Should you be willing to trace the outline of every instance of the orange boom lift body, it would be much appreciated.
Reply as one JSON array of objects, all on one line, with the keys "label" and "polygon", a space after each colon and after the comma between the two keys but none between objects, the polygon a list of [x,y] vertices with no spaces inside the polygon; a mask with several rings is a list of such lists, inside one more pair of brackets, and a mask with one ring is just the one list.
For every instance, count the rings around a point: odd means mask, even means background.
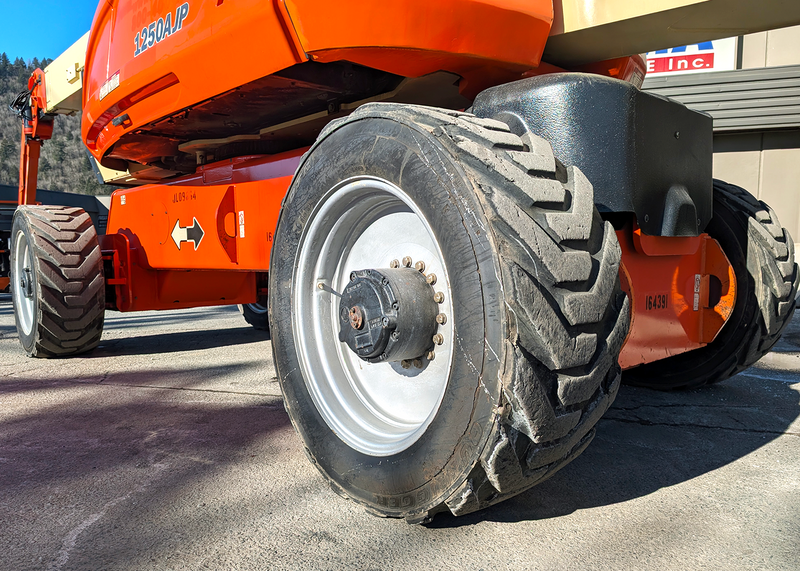
[{"label": "orange boom lift body", "polygon": [[[135,311],[251,303],[266,294],[265,278],[280,205],[302,155],[323,123],[345,114],[363,99],[467,105],[484,88],[562,69],[541,61],[554,18],[550,0],[521,2],[517,0],[417,2],[355,1],[343,12],[318,1],[180,2],[160,12],[163,5],[120,0],[100,3],[90,32],[83,78],[83,136],[89,151],[103,166],[129,165],[136,182],[154,182],[113,193],[106,234],[100,239],[107,270],[108,309]],[[636,357],[623,357],[623,364],[638,364],[696,347],[714,334],[698,335],[703,312],[684,310],[685,283],[647,285],[636,265],[626,263],[626,285],[634,300],[634,334]],[[32,77],[34,119],[26,128],[21,170],[20,204],[33,204],[38,148],[51,134],[52,118],[36,112],[44,108],[44,73]],[[347,93],[348,86],[309,81],[303,65],[323,70],[327,63],[343,76],[353,67],[378,82],[383,93]],[[645,72],[643,58],[634,56],[575,68],[640,82]],[[279,149],[279,153],[255,153],[216,160],[214,153],[227,138],[235,145]],[[693,254],[658,259],[668,275],[688,263]],[[653,295],[676,299],[654,310],[661,315],[647,326]],[[711,269],[698,262],[695,269],[706,283]],[[441,90],[442,82],[418,80],[438,73],[449,86]],[[185,164],[165,165],[162,158],[182,156]],[[646,256],[645,252],[632,249],[624,257]],[[309,121],[295,121],[307,114],[323,116]],[[673,334],[664,336],[665,317]],[[397,97],[383,97],[393,86]],[[657,238],[669,247],[672,238]],[[433,84],[430,96],[420,92]],[[712,269],[727,276],[724,266]]]}]

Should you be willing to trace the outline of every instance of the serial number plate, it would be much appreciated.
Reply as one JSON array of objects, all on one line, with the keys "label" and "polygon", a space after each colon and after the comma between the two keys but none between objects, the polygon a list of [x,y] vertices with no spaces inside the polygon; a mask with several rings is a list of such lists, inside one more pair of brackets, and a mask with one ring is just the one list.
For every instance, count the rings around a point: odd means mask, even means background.
[{"label": "serial number plate", "polygon": [[653,310],[657,310],[666,309],[668,306],[668,300],[669,296],[665,292],[660,294],[650,294],[646,295],[645,302],[645,306],[647,311]]}]

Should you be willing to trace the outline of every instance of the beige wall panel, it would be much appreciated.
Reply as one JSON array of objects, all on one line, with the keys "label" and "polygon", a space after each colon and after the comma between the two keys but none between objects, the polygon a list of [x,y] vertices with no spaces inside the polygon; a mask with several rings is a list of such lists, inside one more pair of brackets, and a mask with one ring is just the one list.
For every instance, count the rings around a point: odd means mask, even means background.
[{"label": "beige wall panel", "polygon": [[715,153],[713,159],[713,177],[734,184],[746,189],[758,197],[760,175],[761,151],[748,151]]},{"label": "beige wall panel", "polygon": [[744,36],[744,40],[742,56],[742,69],[760,68],[765,67],[766,63],[767,39],[768,32],[761,32]]},{"label": "beige wall panel", "polygon": [[773,30],[768,32],[766,48],[766,66],[770,67],[777,66],[796,65],[800,64],[800,25],[788,28]]},{"label": "beige wall panel", "polygon": [[788,229],[795,241],[800,240],[800,149],[763,150],[761,178],[761,192],[759,198],[763,200],[775,210],[783,226]]}]

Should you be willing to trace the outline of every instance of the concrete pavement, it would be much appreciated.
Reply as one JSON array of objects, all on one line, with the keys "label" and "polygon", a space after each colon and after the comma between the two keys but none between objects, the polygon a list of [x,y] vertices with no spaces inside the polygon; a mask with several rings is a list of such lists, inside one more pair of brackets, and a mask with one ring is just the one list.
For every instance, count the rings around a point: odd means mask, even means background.
[{"label": "concrete pavement", "polygon": [[332,493],[306,458],[284,412],[267,337],[247,326],[235,308],[208,308],[166,313],[108,314],[103,344],[89,356],[57,361],[26,359],[17,342],[9,296],[0,298],[0,570],[391,569],[787,569],[800,569],[800,318],[796,318],[781,344],[756,367],[716,387],[680,393],[661,393],[626,387],[598,427],[598,436],[583,455],[543,484],[510,501],[465,518],[438,516],[428,528],[377,518]]}]

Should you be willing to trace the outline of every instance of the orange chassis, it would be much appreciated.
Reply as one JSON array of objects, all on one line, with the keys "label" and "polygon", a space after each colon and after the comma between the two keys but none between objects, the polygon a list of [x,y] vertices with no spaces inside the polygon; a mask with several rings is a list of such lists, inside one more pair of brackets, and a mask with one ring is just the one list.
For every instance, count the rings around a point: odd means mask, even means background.
[{"label": "orange chassis", "polygon": [[[241,157],[199,167],[197,173],[169,183],[113,192],[107,234],[100,237],[107,272],[106,281],[115,294],[108,296],[108,308],[123,311],[161,310],[202,306],[253,303],[266,292],[266,278],[272,242],[280,206],[304,149],[275,156]],[[718,243],[706,234],[685,238],[645,236],[633,221],[616,232],[622,249],[621,284],[631,300],[632,324],[619,361],[625,369],[705,346],[715,338],[734,308],[736,294],[736,279],[732,268]]]}]

